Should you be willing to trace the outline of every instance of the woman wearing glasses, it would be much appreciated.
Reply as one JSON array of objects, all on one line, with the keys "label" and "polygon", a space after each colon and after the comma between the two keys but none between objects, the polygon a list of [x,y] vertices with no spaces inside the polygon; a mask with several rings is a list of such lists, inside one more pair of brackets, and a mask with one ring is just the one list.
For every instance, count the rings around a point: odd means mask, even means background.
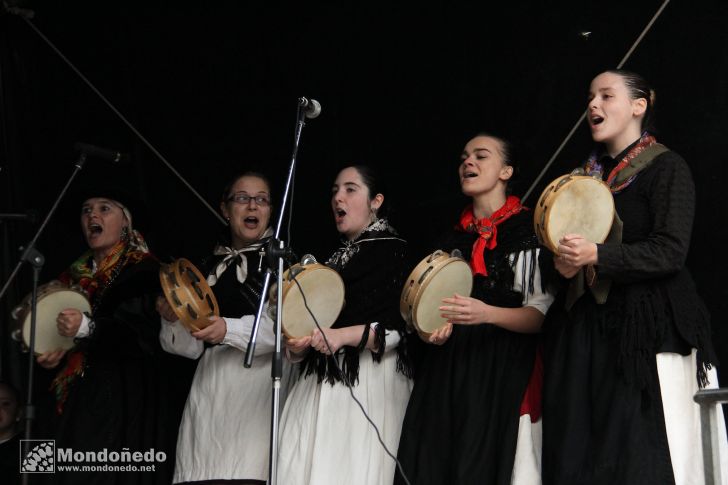
[{"label": "woman wearing glasses", "polygon": [[[247,172],[232,181],[224,190],[220,206],[222,214],[229,223],[230,238],[218,244],[212,256],[203,263],[201,270],[215,293],[222,317],[213,317],[211,325],[192,334],[182,326],[165,300],[158,300],[158,309],[164,320],[160,336],[163,348],[169,352],[195,359],[201,356],[186,405],[179,433],[174,483],[200,482],[211,483],[264,484],[268,476],[270,401],[270,353],[274,348],[273,324],[265,312],[258,332],[256,355],[250,370],[242,366],[258,304],[267,265],[260,251],[272,233],[269,224],[271,216],[270,184],[262,174]],[[282,387],[284,399],[290,372],[286,366]]]}]

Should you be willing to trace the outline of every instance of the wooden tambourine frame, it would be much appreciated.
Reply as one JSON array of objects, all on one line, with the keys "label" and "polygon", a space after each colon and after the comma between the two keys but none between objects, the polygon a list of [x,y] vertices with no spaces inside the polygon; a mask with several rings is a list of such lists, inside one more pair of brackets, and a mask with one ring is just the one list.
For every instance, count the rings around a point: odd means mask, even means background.
[{"label": "wooden tambourine frame", "polygon": [[198,331],[210,325],[209,317],[219,316],[219,308],[215,296],[205,278],[189,260],[181,258],[169,264],[162,264],[159,274],[161,285],[167,301],[178,318],[185,327],[191,331]]},{"label": "wooden tambourine frame", "polygon": [[[442,303],[442,298],[451,297],[456,293],[469,296],[472,290],[472,273],[467,262],[461,258],[452,256],[445,251],[437,250],[422,260],[413,270],[406,281],[400,297],[400,313],[402,317],[412,328],[416,330],[423,340],[427,341],[434,331],[446,324],[447,319],[441,317],[438,308]],[[422,310],[437,317],[431,317],[427,323],[418,321],[417,315],[421,305],[425,305]],[[441,279],[446,274],[449,280]],[[423,298],[427,292],[427,297]]]}]

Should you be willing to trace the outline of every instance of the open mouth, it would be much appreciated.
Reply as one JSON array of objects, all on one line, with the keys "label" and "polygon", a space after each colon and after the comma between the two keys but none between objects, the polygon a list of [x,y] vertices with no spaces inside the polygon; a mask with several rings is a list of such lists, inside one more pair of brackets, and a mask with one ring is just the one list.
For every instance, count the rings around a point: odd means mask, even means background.
[{"label": "open mouth", "polygon": [[590,120],[591,120],[591,124],[594,126],[601,124],[604,120],[604,118],[599,116],[592,116]]},{"label": "open mouth", "polygon": [[340,208],[336,208],[334,211],[336,221],[341,221],[344,217],[346,215],[346,211]]},{"label": "open mouth", "polygon": [[256,217],[252,216],[249,216],[244,219],[244,225],[248,228],[253,229],[257,228],[259,221],[260,220]]},{"label": "open mouth", "polygon": [[88,225],[88,231],[90,236],[96,236],[102,233],[103,229],[99,224],[95,223],[92,223]]},{"label": "open mouth", "polygon": [[463,175],[464,180],[465,179],[469,178],[473,178],[477,177],[477,174],[474,172],[470,171],[466,171]]}]

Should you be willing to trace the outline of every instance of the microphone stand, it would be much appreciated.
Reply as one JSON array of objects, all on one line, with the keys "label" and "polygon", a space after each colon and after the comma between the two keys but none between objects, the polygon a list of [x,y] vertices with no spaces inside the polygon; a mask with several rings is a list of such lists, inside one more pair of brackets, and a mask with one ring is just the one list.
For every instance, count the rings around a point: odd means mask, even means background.
[{"label": "microphone stand", "polygon": [[[277,290],[275,332],[275,349],[272,356],[271,374],[272,384],[271,431],[270,444],[269,475],[268,485],[277,485],[277,470],[280,399],[280,390],[282,374],[282,353],[281,349],[282,321],[282,290],[283,286],[282,277],[284,269],[284,258],[290,251],[280,239],[284,216],[287,206],[289,194],[295,172],[298,150],[302,131],[305,124],[306,113],[305,109],[306,103],[305,98],[300,98],[297,110],[297,120],[295,129],[293,151],[280,210],[274,235],[269,242],[266,250],[270,269],[277,265]],[[269,269],[265,276],[259,304],[246,353],[244,367],[250,368],[254,357],[257,334],[271,279],[271,270]]]},{"label": "microphone stand", "polygon": [[[25,429],[24,434],[26,440],[30,439],[32,432],[32,424],[35,418],[35,408],[33,400],[34,373],[37,299],[37,288],[41,270],[45,260],[44,256],[35,248],[37,241],[57,209],[71,184],[84,165],[87,157],[86,153],[80,153],[74,165],[74,170],[34,236],[25,247],[21,248],[23,252],[20,259],[0,292],[0,300],[4,295],[25,261],[33,266],[33,281],[30,313],[31,321],[28,363],[28,384],[25,409]],[[29,474],[25,473],[23,477],[23,484],[28,484]],[[27,440],[23,452],[25,457],[30,446]]]}]

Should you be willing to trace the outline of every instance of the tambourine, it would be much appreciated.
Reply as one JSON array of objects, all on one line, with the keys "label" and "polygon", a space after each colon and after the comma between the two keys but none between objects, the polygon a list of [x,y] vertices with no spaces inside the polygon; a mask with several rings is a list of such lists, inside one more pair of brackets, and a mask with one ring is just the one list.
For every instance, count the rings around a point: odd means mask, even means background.
[{"label": "tambourine", "polygon": [[442,304],[442,298],[452,297],[456,293],[462,295],[469,296],[472,290],[473,280],[472,271],[468,263],[460,257],[454,256],[442,250],[437,250],[422,260],[413,270],[409,276],[403,288],[400,300],[400,314],[407,323],[414,327],[423,338],[427,339],[432,333],[441,328],[447,323],[447,319],[442,317],[439,308]]},{"label": "tambourine", "polygon": [[159,275],[162,288],[167,301],[178,318],[185,327],[191,331],[198,331],[210,325],[209,317],[219,316],[219,307],[215,296],[205,278],[189,260],[181,258],[169,264],[163,264],[160,269]]},{"label": "tambourine", "polygon": [[288,338],[299,338],[310,335],[316,327],[314,320],[306,306],[311,310],[321,328],[329,328],[337,319],[343,307],[345,290],[343,281],[338,273],[333,269],[315,262],[314,258],[307,256],[301,262],[290,267],[283,275],[282,298],[282,316],[281,320],[283,332]]},{"label": "tambourine", "polygon": [[604,182],[591,176],[568,174],[555,179],[542,193],[534,210],[534,229],[540,243],[557,255],[559,240],[566,234],[580,234],[590,242],[601,243],[608,237],[613,221],[615,212],[614,199],[610,190]]},{"label": "tambourine", "polygon": [[[57,322],[58,314],[66,308],[75,308],[82,312],[90,312],[91,308],[85,293],[79,289],[66,285],[56,280],[38,287],[37,291],[36,318],[35,353],[38,354],[59,349],[68,350],[74,346],[74,338],[62,336],[58,333]],[[27,350],[30,345],[31,317],[31,293],[24,298],[24,300],[12,311],[11,316],[16,322],[18,329],[13,334],[16,339],[21,341]]]}]

